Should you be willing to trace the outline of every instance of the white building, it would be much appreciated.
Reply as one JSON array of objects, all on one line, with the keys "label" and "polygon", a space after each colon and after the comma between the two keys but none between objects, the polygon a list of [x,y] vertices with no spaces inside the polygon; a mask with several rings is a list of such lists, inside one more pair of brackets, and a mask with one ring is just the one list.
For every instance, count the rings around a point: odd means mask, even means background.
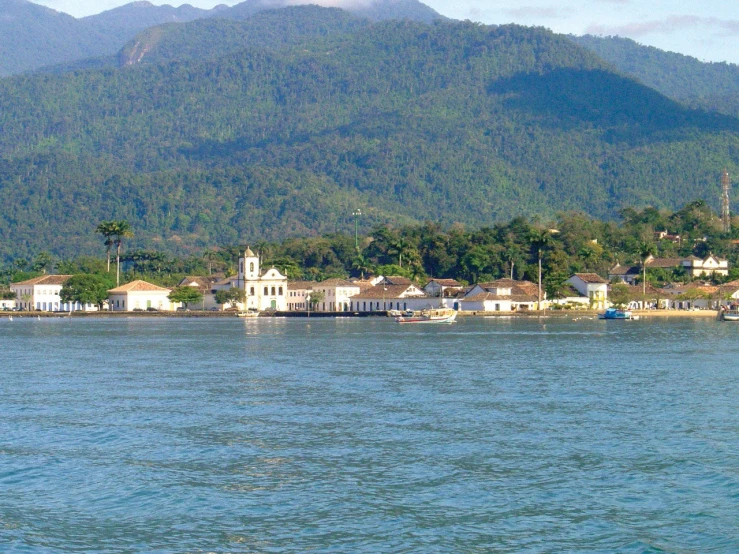
[{"label": "white building", "polygon": [[470,288],[464,296],[458,300],[458,310],[463,311],[509,311],[514,312],[535,310],[538,298],[538,286],[528,281],[517,281],[512,279],[504,278],[491,282],[477,284]]},{"label": "white building", "polygon": [[16,300],[14,299],[0,299],[0,310],[5,311],[14,310],[16,306]]},{"label": "white building", "polygon": [[434,297],[447,296],[451,293],[455,294],[463,290],[464,286],[454,279],[431,279],[426,285],[423,290],[425,291],[427,295]]},{"label": "white building", "polygon": [[393,285],[379,284],[373,287],[364,289],[350,300],[349,311],[364,312],[383,312],[389,310],[419,310],[439,307],[440,299],[428,297],[423,291],[414,285]]},{"label": "white building", "polygon": [[594,273],[576,273],[566,281],[566,282],[574,287],[580,294],[589,299],[589,304],[592,309],[603,309],[607,307],[607,302],[608,281]]},{"label": "white building", "polygon": [[60,294],[64,284],[73,276],[69,275],[45,275],[39,277],[10,285],[10,290],[16,294],[16,306],[24,310],[57,311],[82,310],[82,306],[77,303],[64,303],[61,301]]},{"label": "white building", "polygon": [[699,277],[703,275],[710,276],[714,274],[724,276],[728,276],[729,269],[728,260],[710,255],[703,259],[692,256],[683,261],[683,266],[691,277]]},{"label": "white building", "polygon": [[171,289],[163,288],[141,280],[136,280],[108,291],[109,306],[111,311],[127,311],[127,312],[152,310],[161,311],[174,311],[180,304],[169,301],[168,295],[171,293]]},{"label": "white building", "polygon": [[310,306],[312,311],[329,312],[345,312],[350,311],[351,305],[351,298],[360,293],[361,287],[357,284],[341,279],[330,279],[325,281],[315,283],[312,287],[312,291],[308,294],[319,294],[320,300],[314,306]]},{"label": "white building", "polygon": [[239,269],[237,275],[223,279],[213,284],[213,294],[219,290],[227,290],[233,288],[238,288],[244,290],[246,294],[245,304],[237,303],[236,307],[242,310],[251,309],[261,311],[268,310],[283,311],[287,310],[287,294],[288,284],[287,277],[274,267],[264,271],[260,269],[260,258],[252,252],[248,247],[243,256],[239,258]]},{"label": "white building", "polygon": [[317,283],[313,281],[289,281],[287,287],[287,310],[292,311],[307,311],[307,304],[309,299],[309,295],[313,288]]}]

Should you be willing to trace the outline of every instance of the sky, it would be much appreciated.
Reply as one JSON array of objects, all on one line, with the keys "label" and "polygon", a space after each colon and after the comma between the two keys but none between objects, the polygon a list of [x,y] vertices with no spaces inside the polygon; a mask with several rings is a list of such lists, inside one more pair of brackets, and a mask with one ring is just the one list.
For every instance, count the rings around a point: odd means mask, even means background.
[{"label": "sky", "polygon": [[[514,3],[508,0],[421,0],[441,14],[456,19],[467,19],[488,24],[516,23],[529,26],[543,26],[556,32],[579,35],[588,34],[607,36],[615,35],[631,38],[642,44],[695,57],[702,61],[726,61],[739,65],[739,0],[530,0],[520,0]],[[77,17],[90,15],[128,3],[129,0],[31,0]],[[218,4],[235,5],[238,0],[187,0],[189,4],[202,8],[211,8]],[[304,0],[309,3],[341,6],[343,2],[368,0]],[[180,5],[180,2],[167,2],[152,0],[154,4]]]}]

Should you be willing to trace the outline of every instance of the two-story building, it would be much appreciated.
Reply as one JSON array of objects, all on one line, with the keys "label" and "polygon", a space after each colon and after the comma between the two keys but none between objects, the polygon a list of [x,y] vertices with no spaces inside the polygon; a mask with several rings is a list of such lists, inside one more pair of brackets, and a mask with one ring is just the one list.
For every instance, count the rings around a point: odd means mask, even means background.
[{"label": "two-story building", "polygon": [[566,281],[566,282],[574,287],[580,294],[589,299],[589,304],[592,309],[605,309],[607,306],[608,281],[594,273],[576,273]]},{"label": "two-story building", "polygon": [[64,284],[73,276],[69,275],[45,275],[10,285],[10,289],[16,296],[16,306],[25,310],[36,310],[52,312],[57,311],[75,311],[84,308],[78,303],[66,303],[61,300],[60,293]]}]

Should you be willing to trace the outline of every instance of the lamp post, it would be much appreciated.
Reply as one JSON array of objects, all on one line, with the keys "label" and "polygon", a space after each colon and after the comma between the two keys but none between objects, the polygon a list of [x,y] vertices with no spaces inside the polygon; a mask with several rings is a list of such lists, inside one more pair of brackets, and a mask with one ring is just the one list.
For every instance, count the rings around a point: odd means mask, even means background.
[{"label": "lamp post", "polygon": [[355,248],[358,252],[359,251],[358,242],[358,219],[362,214],[360,209],[356,209],[352,214],[354,216],[355,222]]}]

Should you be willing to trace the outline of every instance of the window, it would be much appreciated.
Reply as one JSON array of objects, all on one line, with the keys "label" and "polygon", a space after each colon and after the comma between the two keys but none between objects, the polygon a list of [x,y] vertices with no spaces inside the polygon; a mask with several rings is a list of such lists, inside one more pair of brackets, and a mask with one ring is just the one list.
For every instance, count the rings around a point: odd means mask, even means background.
[{"label": "window", "polygon": [[251,296],[255,296],[255,289],[256,288],[252,287],[250,289],[250,294]]},{"label": "window", "polygon": [[269,291],[267,286],[265,286],[264,289],[264,295],[267,296],[269,295]]},{"label": "window", "polygon": [[283,287],[279,287],[279,296],[283,296]]},{"label": "window", "polygon": [[249,266],[249,270],[251,274],[252,273],[254,272],[254,264],[252,261]]},{"label": "window", "polygon": [[271,287],[271,295],[274,296],[276,295],[276,289],[273,285],[273,287]]}]

